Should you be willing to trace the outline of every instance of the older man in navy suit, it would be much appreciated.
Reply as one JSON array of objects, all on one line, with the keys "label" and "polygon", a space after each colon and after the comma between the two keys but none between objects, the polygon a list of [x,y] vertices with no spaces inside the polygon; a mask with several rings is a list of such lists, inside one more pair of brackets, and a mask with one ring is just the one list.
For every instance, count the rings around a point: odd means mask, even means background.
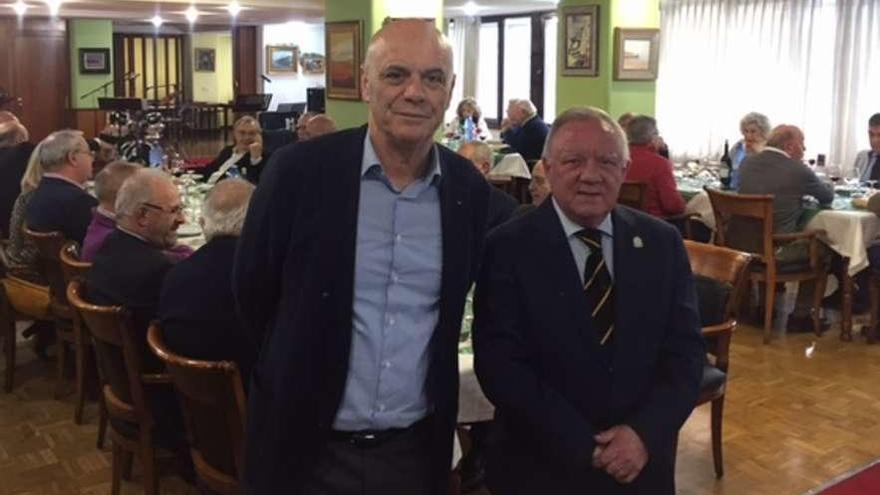
[{"label": "older man in navy suit", "polygon": [[252,493],[341,494],[446,494],[457,409],[457,348],[465,296],[476,273],[486,226],[488,185],[469,162],[432,141],[448,105],[454,81],[451,46],[430,22],[412,19],[389,22],[374,36],[365,58],[361,97],[369,104],[368,125],[285,147],[274,155],[253,198],[239,246],[233,280],[239,311],[246,328],[261,346],[250,386],[245,481]]},{"label": "older man in navy suit", "polygon": [[487,474],[489,490],[501,494],[674,494],[673,445],[678,431],[696,403],[704,355],[691,272],[681,238],[672,226],[640,212],[615,205],[629,160],[625,136],[617,123],[600,109],[571,109],[558,117],[548,138],[543,157],[553,196],[534,210],[503,225],[490,233],[476,293],[475,366],[485,394],[496,405],[500,436],[490,447]]}]

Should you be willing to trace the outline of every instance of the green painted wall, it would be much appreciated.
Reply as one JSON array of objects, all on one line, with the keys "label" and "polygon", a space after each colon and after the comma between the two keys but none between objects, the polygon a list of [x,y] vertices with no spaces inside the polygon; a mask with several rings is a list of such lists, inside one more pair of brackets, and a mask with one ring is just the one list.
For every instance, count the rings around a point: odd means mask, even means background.
[{"label": "green painted wall", "polygon": [[[363,33],[362,58],[365,53],[372,34],[381,28],[383,20],[388,16],[397,17],[407,17],[414,16],[435,18],[438,29],[443,29],[443,5],[441,0],[325,0],[325,22],[361,20]],[[336,121],[339,128],[344,128],[360,126],[367,122],[368,112],[366,103],[359,101],[350,101],[334,99],[328,99],[326,105],[326,111]]]},{"label": "green painted wall", "polygon": [[221,32],[200,32],[192,34],[191,44],[193,51],[197,48],[211,48],[215,50],[215,72],[193,71],[193,99],[200,102],[223,103],[230,101],[233,97],[232,66],[232,48],[231,33],[227,31]]},{"label": "green painted wall", "polygon": [[[104,84],[113,80],[113,54],[112,50],[113,40],[113,28],[111,20],[89,19],[71,19],[68,26],[70,55],[71,86],[70,107],[74,109],[88,109],[97,108],[97,97],[104,96],[103,91],[84,99],[79,98],[84,94]],[[109,48],[111,69],[110,74],[80,74],[79,67],[79,48]],[[106,95],[112,97],[114,93],[114,88],[112,84],[108,86]]]},{"label": "green painted wall", "polygon": [[613,81],[613,67],[614,27],[659,27],[659,0],[561,0],[559,6],[559,49],[565,48],[562,7],[597,4],[599,8],[600,25],[599,32],[599,75],[595,77],[562,76],[561,57],[557,57],[558,70],[557,87],[557,115],[574,106],[594,106],[607,110],[614,118],[627,111],[653,115],[655,107],[656,85],[654,81]]}]

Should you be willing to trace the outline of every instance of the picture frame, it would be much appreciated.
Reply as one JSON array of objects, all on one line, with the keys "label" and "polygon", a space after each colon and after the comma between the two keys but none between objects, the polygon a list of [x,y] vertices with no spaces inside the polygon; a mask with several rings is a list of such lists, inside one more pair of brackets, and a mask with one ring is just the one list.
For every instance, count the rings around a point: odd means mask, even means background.
[{"label": "picture frame", "polygon": [[327,98],[350,100],[361,100],[361,93],[362,35],[362,28],[361,21],[356,21],[325,22],[326,72],[325,82]]},{"label": "picture frame", "polygon": [[193,63],[194,71],[199,72],[214,72],[216,69],[216,50],[212,48],[194,48],[194,56]]},{"label": "picture frame", "polygon": [[564,49],[559,50],[561,71],[562,76],[578,76],[595,77],[599,75],[599,28],[600,24],[599,13],[599,5],[584,5],[580,6],[562,7],[562,24],[561,28],[562,38],[560,46]]},{"label": "picture frame", "polygon": [[294,74],[298,72],[299,58],[299,47],[292,45],[267,45],[266,50],[266,72],[269,74]]},{"label": "picture frame", "polygon": [[656,80],[658,74],[659,42],[660,30],[655,28],[618,28],[615,31],[614,62],[614,80],[646,80],[651,81]]},{"label": "picture frame", "polygon": [[303,74],[325,74],[325,57],[323,54],[308,52],[300,55],[300,63]]},{"label": "picture frame", "polygon": [[78,52],[79,54],[79,70],[80,74],[110,74],[111,70],[110,57],[110,48],[80,48]]}]

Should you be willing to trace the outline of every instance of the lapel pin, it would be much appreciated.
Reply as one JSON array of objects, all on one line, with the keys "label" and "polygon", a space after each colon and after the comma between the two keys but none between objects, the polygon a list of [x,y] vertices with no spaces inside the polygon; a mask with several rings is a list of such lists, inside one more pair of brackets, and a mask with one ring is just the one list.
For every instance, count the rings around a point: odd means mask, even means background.
[{"label": "lapel pin", "polygon": [[642,240],[639,236],[635,236],[634,238],[633,236],[633,247],[636,248],[642,248],[644,245]]}]

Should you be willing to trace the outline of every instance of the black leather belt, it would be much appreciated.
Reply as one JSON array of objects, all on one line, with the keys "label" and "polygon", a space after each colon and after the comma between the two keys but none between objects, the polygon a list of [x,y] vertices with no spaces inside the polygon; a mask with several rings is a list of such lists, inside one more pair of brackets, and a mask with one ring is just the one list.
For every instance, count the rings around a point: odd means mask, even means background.
[{"label": "black leather belt", "polygon": [[360,448],[370,448],[378,446],[399,435],[421,429],[429,424],[428,418],[424,418],[406,428],[393,428],[382,430],[369,430],[347,431],[331,430],[329,438],[333,441],[346,442]]}]

